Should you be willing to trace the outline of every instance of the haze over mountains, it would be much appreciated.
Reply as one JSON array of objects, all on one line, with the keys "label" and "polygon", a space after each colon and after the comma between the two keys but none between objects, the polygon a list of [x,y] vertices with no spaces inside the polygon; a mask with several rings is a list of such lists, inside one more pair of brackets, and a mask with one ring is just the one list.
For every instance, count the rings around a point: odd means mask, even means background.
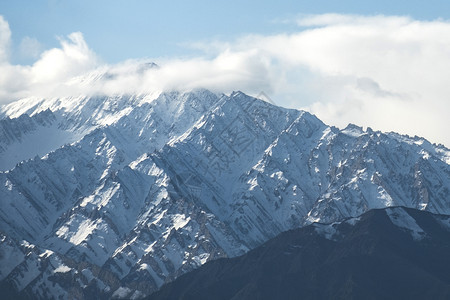
[{"label": "haze over mountains", "polygon": [[450,214],[450,150],[441,145],[432,144],[422,138],[379,132],[350,125],[342,130],[325,124],[308,112],[281,108],[238,92],[229,95],[215,94],[203,89],[185,93],[170,92],[159,95],[123,95],[115,97],[80,97],[22,100],[0,108],[0,237],[0,287],[12,296],[100,298],[140,298],[151,294],[165,283],[214,259],[241,255],[285,231],[317,222],[328,223],[359,216],[371,209],[400,206],[442,214]]}]

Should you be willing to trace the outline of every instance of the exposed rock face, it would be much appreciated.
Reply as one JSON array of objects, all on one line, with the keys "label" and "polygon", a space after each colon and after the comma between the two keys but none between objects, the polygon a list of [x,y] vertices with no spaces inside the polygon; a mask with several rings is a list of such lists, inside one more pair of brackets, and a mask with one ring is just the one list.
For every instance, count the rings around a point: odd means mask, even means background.
[{"label": "exposed rock face", "polygon": [[331,224],[315,224],[283,233],[259,247],[242,256],[230,259],[222,259],[210,262],[196,270],[180,277],[148,298],[153,299],[353,299],[446,299],[450,294],[450,283],[448,250],[450,246],[450,215],[434,215],[427,212],[397,207],[370,211],[357,218],[352,218]]},{"label": "exposed rock face", "polygon": [[[444,147],[433,145],[423,139],[367,130],[351,125],[342,130],[328,126],[307,112],[280,108],[238,92],[226,96],[201,90],[187,93],[165,93],[156,97],[134,96],[32,100],[16,103],[0,108],[2,134],[11,138],[1,144],[0,157],[13,167],[0,173],[0,229],[13,249],[20,248],[24,255],[15,259],[17,263],[13,268],[0,266],[2,284],[6,284],[21,295],[41,295],[45,298],[56,290],[65,297],[143,297],[180,275],[216,258],[238,256],[287,230],[316,222],[332,222],[359,215],[371,209],[399,205],[437,213],[450,214],[450,151]],[[26,149],[15,160],[10,149],[22,149],[33,141],[43,144],[42,153]],[[48,134],[44,127],[60,132],[58,138],[47,144]],[[27,255],[23,243],[33,244],[36,258]],[[20,263],[37,266],[19,269]],[[8,257],[9,250],[3,250],[3,257]]]}]

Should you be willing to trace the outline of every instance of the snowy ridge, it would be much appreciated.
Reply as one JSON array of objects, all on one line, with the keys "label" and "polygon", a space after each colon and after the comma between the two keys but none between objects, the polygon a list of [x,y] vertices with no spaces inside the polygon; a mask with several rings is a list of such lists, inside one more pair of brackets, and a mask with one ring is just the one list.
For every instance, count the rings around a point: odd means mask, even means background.
[{"label": "snowy ridge", "polygon": [[100,127],[110,125],[131,112],[133,108],[152,101],[157,95],[144,95],[134,96],[123,95],[114,97],[85,97],[87,96],[46,99],[34,98],[29,98],[14,102],[0,108],[0,116],[1,120],[0,127],[0,171],[5,171],[10,169],[20,162],[38,156],[40,157],[63,146],[77,141],[87,134]]},{"label": "snowy ridge", "polygon": [[[38,113],[31,117],[26,114],[24,114],[17,118],[7,118],[0,120],[0,170],[4,171],[13,168],[19,162],[33,157],[37,155],[42,156],[46,154],[50,151],[59,147],[71,139],[70,135],[65,134],[65,132],[57,127],[55,115],[49,110],[45,110]],[[41,142],[43,137],[47,137],[45,143]]]},{"label": "snowy ridge", "polygon": [[[307,112],[280,108],[238,92],[228,95],[217,95],[203,89],[186,93],[163,93],[158,96],[129,96],[39,100],[12,104],[0,109],[2,115],[18,118],[2,120],[6,123],[48,114],[49,124],[76,138],[50,149],[48,153],[19,163],[13,168],[0,174],[0,229],[12,239],[28,241],[44,251],[48,250],[69,261],[85,263],[90,268],[81,270],[74,264],[59,268],[60,273],[71,274],[76,271],[84,276],[77,290],[79,297],[96,295],[139,298],[149,294],[166,282],[213,259],[240,255],[284,231],[314,222],[330,223],[357,216],[371,209],[395,206],[402,206],[450,215],[450,151],[444,147],[430,144],[426,140],[362,129],[352,125],[343,130],[328,126]],[[394,224],[420,234],[420,230],[401,213],[393,213]],[[46,284],[30,283],[15,290],[45,289]],[[27,126],[14,125],[20,132],[16,137],[29,135]],[[332,229],[322,228],[329,238],[333,238]],[[0,268],[6,277],[10,267]],[[63,291],[73,296],[70,290],[61,285]]]},{"label": "snowy ridge", "polygon": [[[428,232],[420,226],[421,220],[417,214],[412,214],[413,209],[396,206],[398,207],[390,207],[382,209],[385,214],[393,225],[405,232],[415,241],[421,241],[427,238],[426,232]],[[313,223],[314,228],[317,233],[329,240],[337,240],[341,238],[345,235],[346,227],[350,226],[354,226],[361,221],[361,217],[354,217],[328,224],[326,223]],[[450,220],[450,215],[429,214],[437,223],[442,224],[442,229],[445,231],[450,232],[450,227],[446,226]]]}]

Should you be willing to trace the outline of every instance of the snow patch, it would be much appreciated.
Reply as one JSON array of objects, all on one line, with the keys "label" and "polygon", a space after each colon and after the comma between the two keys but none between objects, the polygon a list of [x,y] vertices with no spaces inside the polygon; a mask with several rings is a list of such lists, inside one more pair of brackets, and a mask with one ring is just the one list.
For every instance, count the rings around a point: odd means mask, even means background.
[{"label": "snow patch", "polygon": [[351,218],[346,220],[345,223],[346,223],[353,226],[355,225],[360,221],[360,217],[354,217],[356,218]]},{"label": "snow patch", "polygon": [[9,179],[7,179],[5,183],[5,186],[8,191],[12,191],[13,187],[13,185]]},{"label": "snow patch", "polygon": [[112,298],[116,298],[120,299],[127,298],[128,296],[132,291],[132,290],[126,287],[120,287],[112,294]]},{"label": "snow patch", "polygon": [[395,208],[387,209],[386,212],[390,219],[392,223],[396,226],[400,228],[405,229],[410,233],[414,240],[421,240],[425,237],[425,233],[423,229],[416,223],[415,219],[408,214],[403,208],[397,207],[399,208]]},{"label": "snow patch", "polygon": [[177,230],[180,228],[184,227],[190,220],[190,217],[186,217],[185,215],[179,214],[175,214],[172,220],[174,228]]},{"label": "snow patch", "polygon": [[47,258],[52,255],[54,254],[54,252],[50,250],[45,250],[44,252],[39,255],[39,257],[43,258]]},{"label": "snow patch", "polygon": [[54,273],[66,273],[70,271],[71,269],[71,268],[65,265],[61,265],[57,267],[54,271]]},{"label": "snow patch", "polygon": [[75,215],[67,224],[59,228],[56,232],[57,236],[63,239],[68,239],[71,244],[77,245],[84,241],[87,237],[89,235],[95,230],[97,226],[96,222],[85,217],[80,215]]},{"label": "snow patch", "polygon": [[339,223],[325,224],[315,223],[314,226],[316,232],[320,235],[324,237],[329,240],[333,240],[333,236],[335,235],[337,231],[334,227],[334,226]]}]

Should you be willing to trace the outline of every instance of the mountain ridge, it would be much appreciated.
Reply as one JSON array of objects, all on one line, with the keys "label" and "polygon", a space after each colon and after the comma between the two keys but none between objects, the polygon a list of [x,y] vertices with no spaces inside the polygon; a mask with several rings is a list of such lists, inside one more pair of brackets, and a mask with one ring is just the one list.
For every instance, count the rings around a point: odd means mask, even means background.
[{"label": "mountain ridge", "polygon": [[[444,299],[450,294],[450,278],[447,271],[450,261],[447,257],[450,238],[449,216],[433,214],[403,207],[392,207],[381,209],[373,209],[356,218],[351,218],[330,224],[314,223],[305,227],[284,232],[260,246],[239,257],[221,259],[209,262],[197,269],[181,276],[174,281],[165,285],[147,299],[271,299],[277,298],[294,299],[364,298],[369,299],[421,299],[425,298]],[[400,222],[410,223],[412,219],[415,224],[411,228],[420,228],[422,235],[419,239],[414,231],[404,226]]]},{"label": "mountain ridge", "polygon": [[[40,248],[53,251],[72,261],[85,263],[101,270],[94,277],[72,264],[64,274],[66,279],[76,283],[73,289],[79,297],[92,295],[142,297],[156,290],[164,283],[213,259],[240,255],[284,231],[319,221],[332,222],[361,214],[370,209],[401,205],[439,213],[450,213],[450,151],[444,147],[431,144],[425,140],[350,126],[342,130],[327,125],[307,112],[280,108],[238,92],[220,96],[204,89],[186,93],[164,93],[153,99],[146,96],[84,99],[77,103],[53,100],[21,109],[11,104],[2,113],[28,112],[31,118],[43,108],[56,107],[52,114],[60,114],[58,127],[73,133],[86,132],[81,138],[51,151],[47,155],[19,163],[13,169],[0,173],[0,228],[6,235],[18,240],[24,239]],[[29,284],[21,290],[39,290],[42,295],[50,282],[39,286]],[[20,282],[21,272],[7,274],[7,282]],[[62,288],[66,296],[75,293]],[[102,284],[89,285],[94,279]],[[62,107],[72,107],[67,112]]]}]

